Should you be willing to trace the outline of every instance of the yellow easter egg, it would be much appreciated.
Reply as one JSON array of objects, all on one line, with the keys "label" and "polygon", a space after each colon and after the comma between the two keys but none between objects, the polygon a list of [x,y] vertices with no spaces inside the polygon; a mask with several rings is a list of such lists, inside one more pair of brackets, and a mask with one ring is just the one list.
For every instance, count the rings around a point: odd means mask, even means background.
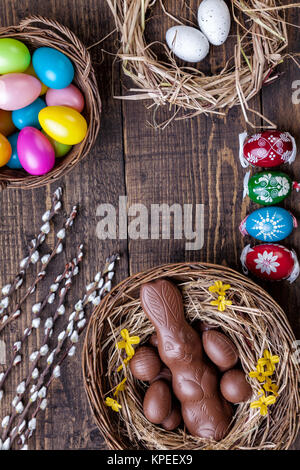
[{"label": "yellow easter egg", "polygon": [[12,152],[12,148],[10,143],[6,137],[2,134],[0,134],[0,167],[1,167],[7,164],[10,159]]},{"label": "yellow easter egg", "polygon": [[39,114],[39,122],[45,132],[59,143],[70,145],[74,145],[80,143],[85,138],[87,131],[87,123],[83,116],[77,110],[64,106],[50,106],[41,110]]},{"label": "yellow easter egg", "polygon": [[[36,77],[34,78],[38,78],[33,67],[32,63],[31,62],[29,66],[24,73]],[[40,96],[44,95],[47,92],[48,88],[48,87],[39,80],[41,83],[42,87],[41,91]]]}]

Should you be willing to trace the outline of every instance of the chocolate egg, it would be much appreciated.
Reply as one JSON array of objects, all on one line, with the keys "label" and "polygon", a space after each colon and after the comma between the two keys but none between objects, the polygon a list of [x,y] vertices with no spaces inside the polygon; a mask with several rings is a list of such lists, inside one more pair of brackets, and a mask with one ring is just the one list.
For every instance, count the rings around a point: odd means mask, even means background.
[{"label": "chocolate egg", "polygon": [[202,336],[203,347],[207,355],[211,360],[215,364],[223,370],[227,370],[233,367],[237,363],[238,359],[238,353],[237,349],[231,340],[227,336],[220,332],[214,330],[210,330],[204,332]]},{"label": "chocolate egg", "polygon": [[192,325],[195,330],[201,333],[202,333],[205,331],[207,331],[213,329],[217,329],[218,327],[214,325],[210,324],[206,322],[201,321],[197,321],[196,323]]},{"label": "chocolate egg", "polygon": [[172,409],[171,413],[165,418],[161,424],[162,427],[166,430],[171,431],[177,428],[180,424],[182,420],[182,417],[179,405],[175,405]]},{"label": "chocolate egg", "polygon": [[220,383],[220,388],[222,394],[226,400],[232,403],[239,403],[244,402],[250,399],[252,395],[252,389],[249,383],[247,382],[245,374],[242,370],[237,369],[233,369],[226,372],[222,377]]},{"label": "chocolate egg", "polygon": [[157,376],[153,378],[150,382],[151,383],[155,382],[154,381],[162,379],[168,382],[172,382],[172,374],[169,368],[165,367],[162,367],[162,368]]},{"label": "chocolate egg", "polygon": [[158,347],[158,338],[156,334],[154,334],[156,333],[152,334],[149,340],[149,343],[156,348]]},{"label": "chocolate egg", "polygon": [[145,395],[143,405],[144,415],[151,423],[155,424],[159,424],[163,422],[171,413],[172,401],[171,392],[169,386],[164,380],[159,380],[152,383],[149,387]]},{"label": "chocolate egg", "polygon": [[156,350],[151,347],[147,346],[143,346],[138,349],[133,357],[129,363],[131,371],[134,377],[140,380],[145,381],[150,381],[156,377],[159,373],[161,369],[162,365],[160,358]]}]

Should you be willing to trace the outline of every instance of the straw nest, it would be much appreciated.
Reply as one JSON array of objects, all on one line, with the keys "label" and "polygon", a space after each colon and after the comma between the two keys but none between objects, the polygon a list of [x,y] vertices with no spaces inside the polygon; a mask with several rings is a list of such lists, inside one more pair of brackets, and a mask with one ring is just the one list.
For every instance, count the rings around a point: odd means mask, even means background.
[{"label": "straw nest", "polygon": [[[295,359],[295,339],[284,312],[265,291],[248,279],[231,269],[209,264],[184,264],[166,265],[129,277],[112,290],[93,313],[88,328],[83,351],[83,372],[86,392],[97,424],[109,448],[117,450],[128,449],[184,449],[188,450],[213,449],[287,449],[296,438],[299,427],[299,384],[300,378],[299,367]],[[191,324],[196,320],[206,321],[219,327],[237,345],[242,367],[246,374],[255,369],[258,358],[262,356],[264,349],[269,349],[272,354],[280,355],[280,362],[276,368],[274,379],[279,386],[279,396],[276,403],[269,407],[269,414],[265,417],[261,416],[259,410],[250,408],[250,402],[244,403],[235,407],[235,412],[230,432],[220,443],[193,437],[182,428],[172,432],[166,431],[159,426],[151,424],[143,415],[142,404],[147,385],[134,379],[126,365],[119,373],[115,372],[122,362],[119,350],[116,349],[116,342],[120,340],[120,330],[126,327],[131,335],[140,335],[142,345],[155,330],[142,311],[139,299],[140,286],[144,283],[161,277],[166,277],[178,285],[183,295],[186,317]],[[209,288],[217,279],[231,285],[228,295],[233,304],[221,313],[209,303],[214,295],[209,292]],[[117,396],[122,408],[118,414],[104,404],[105,398],[113,395],[114,389],[126,375],[127,379],[125,390]],[[250,379],[254,394],[253,400],[262,386],[254,379]]]},{"label": "straw nest", "polygon": [[[260,113],[249,108],[248,103],[260,90],[264,84],[269,83],[277,77],[272,74],[277,65],[290,55],[285,53],[288,44],[287,27],[284,17],[287,8],[300,6],[300,4],[280,5],[274,0],[229,0],[232,20],[230,39],[225,44],[225,49],[212,47],[208,57],[218,56],[219,51],[230,53],[221,70],[207,74],[202,71],[202,62],[198,68],[182,66],[183,62],[175,58],[164,44],[159,59],[156,52],[157,40],[151,44],[146,43],[144,34],[147,23],[151,24],[151,17],[158,21],[159,12],[168,16],[172,21],[170,25],[185,24],[197,27],[196,13],[199,2],[185,6],[185,12],[193,20],[172,15],[167,9],[169,5],[161,0],[106,0],[114,16],[116,27],[120,34],[120,48],[117,56],[122,62],[124,73],[131,78],[138,87],[130,90],[132,94],[124,99],[139,100],[152,100],[152,106],[167,105],[173,110],[170,119],[160,125],[167,125],[173,118],[182,119],[205,113],[225,115],[228,109],[236,105],[241,105],[246,122],[251,123],[248,118],[248,112],[254,112],[262,117]],[[176,2],[176,12],[182,11],[184,2]],[[266,118],[266,122],[272,127],[277,127]],[[154,5],[158,5],[154,13]]]},{"label": "straw nest", "polygon": [[87,121],[88,129],[85,139],[79,144],[74,146],[71,150],[65,157],[56,159],[56,163],[53,169],[43,176],[32,176],[22,170],[13,170],[6,167],[0,168],[0,189],[9,188],[18,188],[27,189],[39,187],[52,182],[69,172],[74,166],[88,154],[94,143],[98,134],[100,127],[101,101],[95,76],[91,61],[90,54],[78,38],[66,27],[61,25],[57,21],[38,16],[32,16],[21,21],[19,25],[0,28],[0,38],[12,37],[25,43],[31,51],[36,48],[46,46],[54,48],[63,53],[71,59],[75,70],[74,82],[79,88],[83,94],[85,99],[85,106],[83,114]]}]

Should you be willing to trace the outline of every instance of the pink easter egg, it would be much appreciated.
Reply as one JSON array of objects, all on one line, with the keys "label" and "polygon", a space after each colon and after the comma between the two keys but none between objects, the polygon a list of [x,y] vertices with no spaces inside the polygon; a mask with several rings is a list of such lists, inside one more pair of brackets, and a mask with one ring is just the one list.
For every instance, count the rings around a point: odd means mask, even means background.
[{"label": "pink easter egg", "polygon": [[10,73],[0,77],[0,108],[7,111],[11,111],[20,109],[29,105],[40,96],[42,86],[40,81],[36,77],[21,73]]},{"label": "pink easter egg", "polygon": [[76,110],[80,113],[84,107],[84,98],[81,92],[77,87],[71,84],[67,87],[62,89],[49,89],[46,94],[46,102],[48,106],[64,106],[72,108]]},{"label": "pink easter egg", "polygon": [[49,172],[53,168],[55,161],[55,153],[51,144],[44,134],[37,129],[32,127],[25,127],[20,131],[17,143],[17,150],[19,159],[22,166],[30,175],[42,175]]}]

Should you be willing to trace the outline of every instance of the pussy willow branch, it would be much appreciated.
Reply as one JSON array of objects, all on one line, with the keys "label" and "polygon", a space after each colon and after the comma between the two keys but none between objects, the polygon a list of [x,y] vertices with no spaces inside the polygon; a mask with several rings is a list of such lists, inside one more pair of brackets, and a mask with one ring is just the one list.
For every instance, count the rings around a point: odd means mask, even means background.
[{"label": "pussy willow branch", "polygon": [[28,247],[28,256],[20,262],[20,266],[21,270],[15,277],[12,283],[7,285],[2,288],[2,295],[0,298],[0,318],[3,316],[9,304],[9,297],[21,286],[23,282],[25,277],[26,271],[32,262],[32,257],[37,249],[40,247],[45,240],[46,236],[45,229],[45,224],[49,223],[52,218],[58,213],[62,206],[60,199],[62,194],[62,190],[60,187],[52,194],[52,199],[51,208],[43,214],[42,219],[44,223],[40,229],[40,232],[35,239],[31,240],[31,246]]},{"label": "pussy willow branch", "polygon": [[[30,384],[32,384],[33,374],[38,364],[40,359],[47,355],[49,351],[48,342],[53,331],[54,324],[61,314],[60,309],[64,303],[68,292],[72,283],[72,278],[78,273],[78,265],[81,261],[83,256],[82,249],[82,244],[78,249],[77,256],[70,264],[70,269],[68,272],[64,286],[59,293],[59,300],[58,305],[52,319],[51,326],[45,329],[43,341],[39,351],[36,351],[35,357],[30,368],[21,393],[17,395],[17,399],[14,405],[14,409],[2,434],[2,440],[4,443],[9,435],[10,441],[10,445],[12,444],[17,435],[17,431],[26,416],[29,409],[33,401],[33,395],[43,385],[44,379],[42,375],[40,375],[34,388],[35,392],[31,393],[27,404],[19,414],[18,410],[18,406]],[[19,415],[16,426],[11,431],[15,418]],[[47,360],[46,370],[48,368],[49,364]],[[23,405],[21,407],[22,410]]]},{"label": "pussy willow branch", "polygon": [[[62,339],[58,343],[55,349],[54,359],[59,359],[47,365],[46,369],[42,373],[40,379],[41,387],[44,382],[45,392],[42,396],[38,398],[29,420],[28,423],[31,423],[20,437],[18,444],[23,446],[22,449],[27,450],[28,446],[26,442],[32,435],[36,425],[36,417],[40,409],[44,409],[47,405],[46,394],[52,382],[60,376],[60,368],[63,362],[68,356],[71,357],[75,354],[76,344],[81,334],[85,329],[87,324],[87,320],[84,316],[84,308],[91,302],[94,306],[98,305],[105,294],[111,290],[111,282],[113,278],[115,261],[119,259],[119,255],[115,254],[106,259],[106,263],[102,273],[97,273],[93,282],[87,286],[87,291],[83,298],[76,303],[73,311],[69,318],[70,324],[72,321],[74,326],[67,331],[63,331]],[[17,429],[10,437],[12,443],[15,439],[17,435]],[[68,345],[63,348],[64,341],[68,339]],[[47,382],[46,379],[50,373],[52,368],[52,372]],[[58,358],[60,352],[64,353]]]},{"label": "pussy willow branch", "polygon": [[[65,223],[63,228],[58,231],[56,235],[57,241],[51,253],[42,257],[45,261],[44,264],[42,261],[42,271],[39,272],[36,278],[21,299],[15,306],[12,310],[13,313],[7,314],[2,318],[2,322],[0,326],[0,332],[9,324],[14,320],[20,316],[21,312],[21,306],[29,296],[31,294],[35,291],[37,285],[44,278],[46,274],[46,270],[48,266],[56,254],[60,254],[62,252],[63,248],[62,240],[65,238],[65,231],[71,227],[75,218],[77,214],[77,206],[74,206],[68,218]],[[36,257],[39,258],[38,252],[36,249]]]}]

